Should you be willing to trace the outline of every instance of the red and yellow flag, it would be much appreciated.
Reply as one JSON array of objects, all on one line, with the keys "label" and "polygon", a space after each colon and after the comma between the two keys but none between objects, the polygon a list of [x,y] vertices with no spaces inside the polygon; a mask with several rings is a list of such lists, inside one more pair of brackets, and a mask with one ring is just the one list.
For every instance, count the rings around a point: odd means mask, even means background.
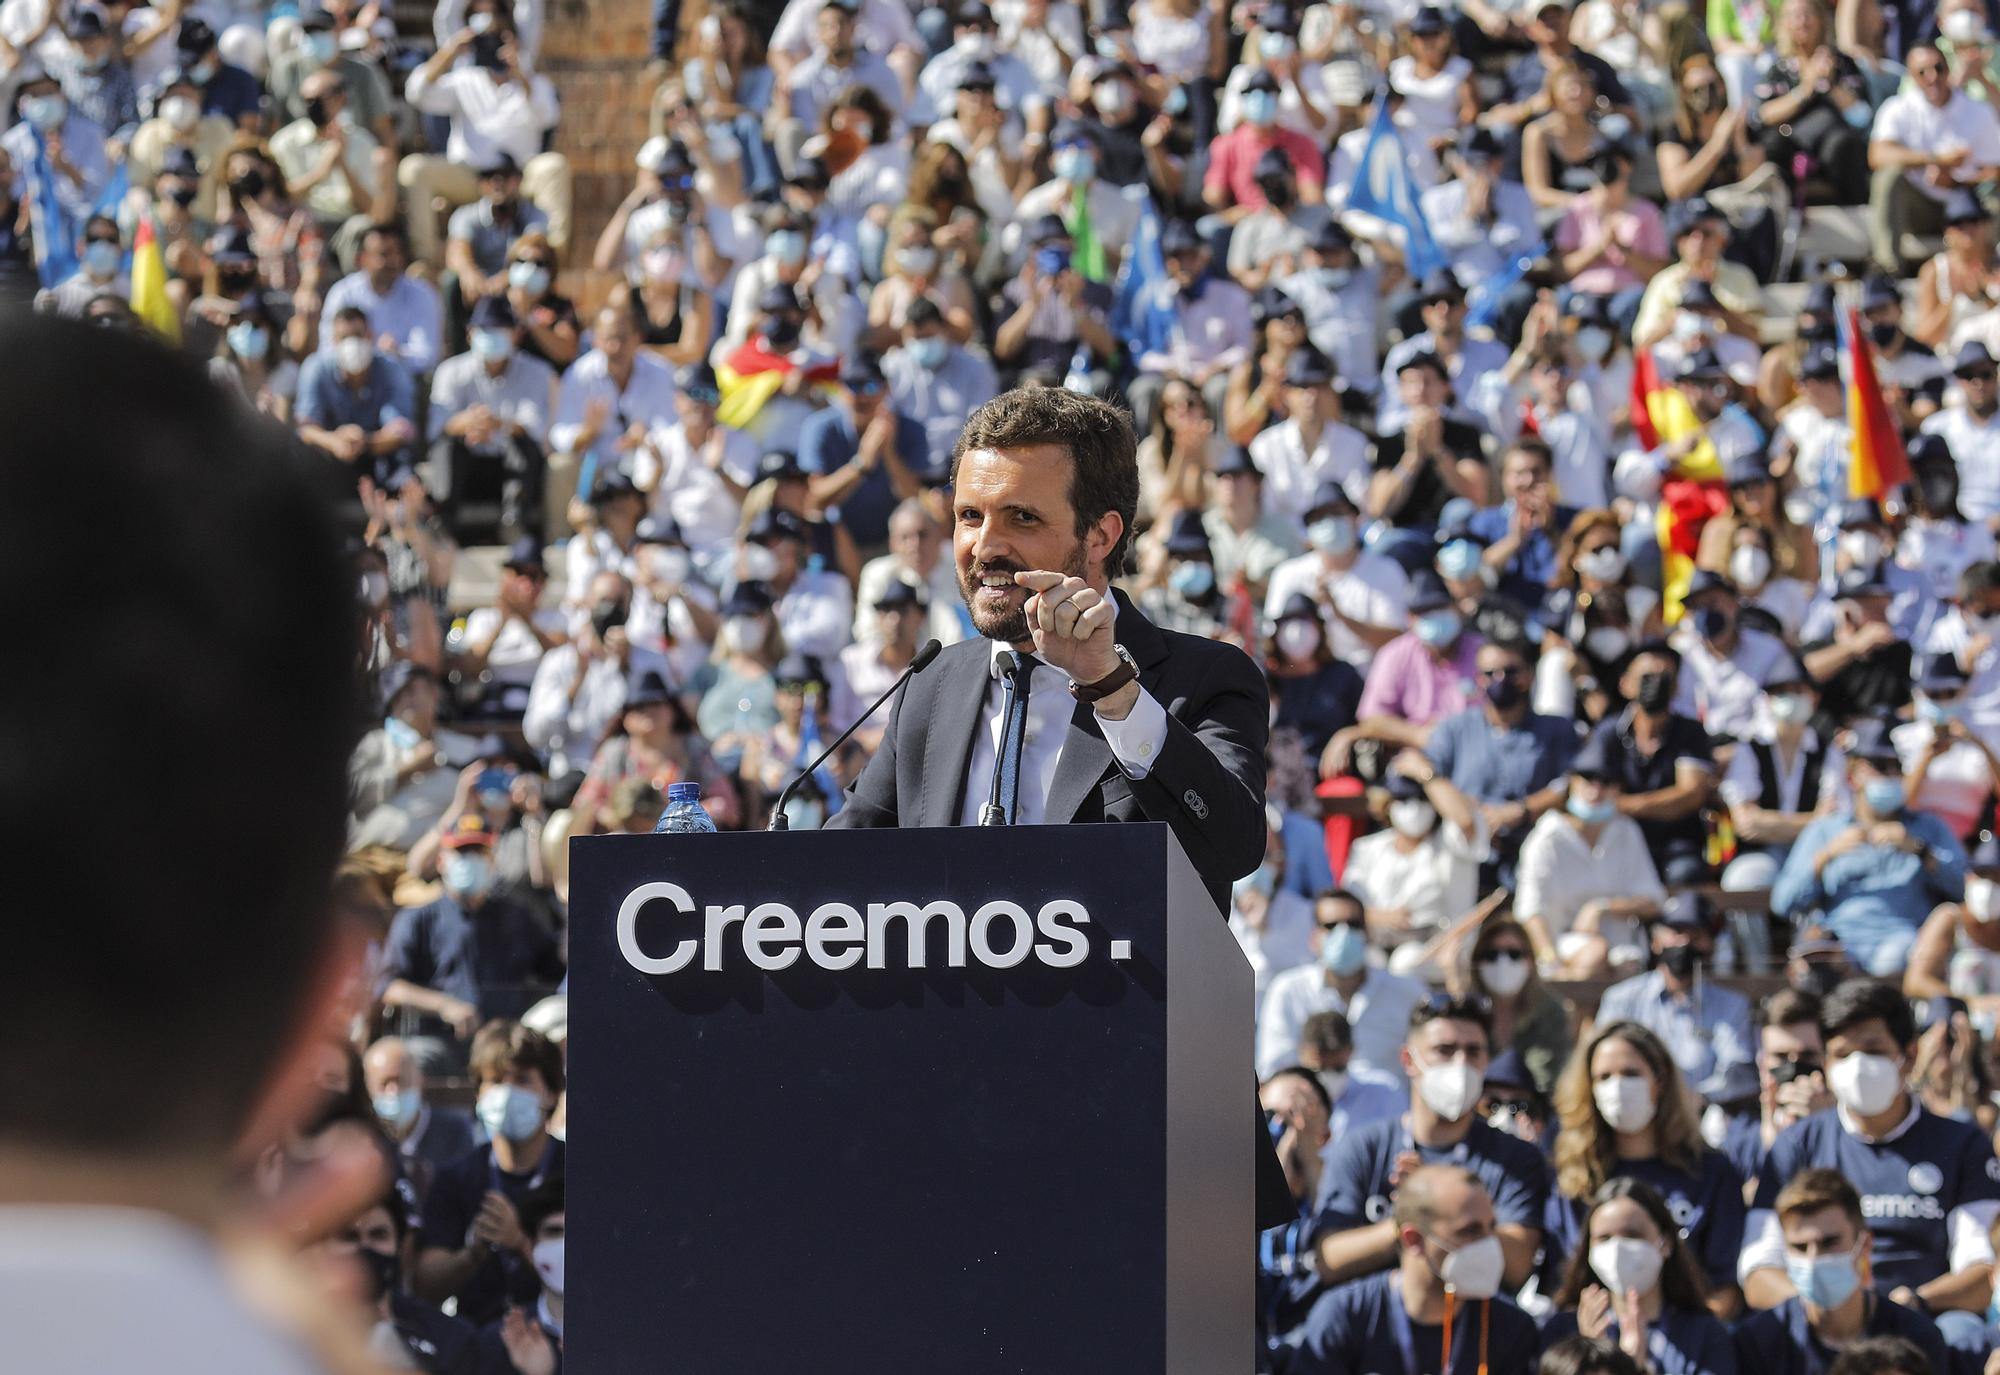
[{"label": "red and yellow flag", "polygon": [[[1663,618],[1669,626],[1677,622],[1694,570],[1694,558],[1702,530],[1709,519],[1729,508],[1719,458],[1711,441],[1705,437],[1664,475],[1656,515],[1656,536],[1662,560]],[[1650,349],[1636,352],[1631,395],[1631,423],[1640,441],[1648,450],[1698,434],[1705,428],[1687,400],[1676,388],[1662,384]]]},{"label": "red and yellow flag", "polygon": [[141,321],[170,342],[178,344],[181,338],[180,319],[166,292],[167,274],[163,255],[152,221],[149,216],[140,220],[135,236],[130,281],[130,305]]},{"label": "red and yellow flag", "polygon": [[1847,413],[1851,430],[1848,493],[1851,498],[1880,498],[1890,489],[1909,482],[1912,476],[1900,429],[1891,414],[1874,369],[1871,346],[1860,327],[1857,312],[1851,307],[1847,312],[1847,339],[1849,351],[1849,380],[1847,392]]}]

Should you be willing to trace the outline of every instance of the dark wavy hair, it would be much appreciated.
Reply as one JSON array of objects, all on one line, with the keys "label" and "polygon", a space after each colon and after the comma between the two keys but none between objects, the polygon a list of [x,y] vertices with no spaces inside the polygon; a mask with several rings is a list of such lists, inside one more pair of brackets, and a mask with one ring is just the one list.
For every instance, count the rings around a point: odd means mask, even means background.
[{"label": "dark wavy hair", "polygon": [[1582,1224],[1581,1232],[1553,1301],[1559,1310],[1575,1309],[1586,1286],[1600,1283],[1589,1262],[1589,1221],[1600,1208],[1623,1199],[1630,1199],[1646,1213],[1669,1247],[1659,1279],[1664,1307],[1691,1312],[1706,1312],[1707,1284],[1663,1198],[1647,1184],[1628,1177],[1617,1177],[1604,1184],[1593,1197]]},{"label": "dark wavy hair", "polygon": [[1069,450],[1074,464],[1069,493],[1079,539],[1108,512],[1118,512],[1124,527],[1105,558],[1107,577],[1116,577],[1126,571],[1139,495],[1135,432],[1127,412],[1104,401],[1059,387],[1009,390],[978,408],[969,418],[950,457],[953,481],[963,455],[977,449],[1014,449],[1057,444]]}]

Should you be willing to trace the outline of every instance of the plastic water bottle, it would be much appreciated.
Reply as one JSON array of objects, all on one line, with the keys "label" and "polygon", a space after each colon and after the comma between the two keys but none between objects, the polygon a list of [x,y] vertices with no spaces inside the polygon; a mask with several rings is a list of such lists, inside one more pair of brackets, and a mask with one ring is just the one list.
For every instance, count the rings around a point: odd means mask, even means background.
[{"label": "plastic water bottle", "polygon": [[693,782],[670,783],[668,790],[668,804],[656,824],[655,833],[715,833],[717,829],[710,816],[700,804],[700,784]]}]

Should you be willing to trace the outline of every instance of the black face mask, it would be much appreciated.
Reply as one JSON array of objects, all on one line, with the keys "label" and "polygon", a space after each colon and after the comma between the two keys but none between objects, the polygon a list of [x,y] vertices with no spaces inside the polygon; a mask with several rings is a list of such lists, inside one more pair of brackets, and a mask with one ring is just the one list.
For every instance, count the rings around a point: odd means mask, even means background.
[{"label": "black face mask", "polygon": [[1665,672],[1652,672],[1641,675],[1634,700],[1641,709],[1654,714],[1665,712],[1673,700],[1677,684],[1673,674]]},{"label": "black face mask", "polygon": [[1802,325],[1799,332],[1801,338],[1808,342],[1821,342],[1835,339],[1837,335],[1837,326],[1833,320],[1815,320],[1811,323]]},{"label": "black face mask", "polygon": [[1700,637],[1712,643],[1726,635],[1733,622],[1729,613],[1717,607],[1704,607],[1695,612],[1695,627]]},{"label": "black face mask", "polygon": [[333,117],[333,112],[326,97],[308,98],[304,103],[307,118],[316,126],[325,127]]},{"label": "black face mask", "polygon": [[383,1253],[366,1246],[357,1247],[357,1256],[368,1276],[371,1298],[378,1301],[384,1294],[397,1290],[400,1277],[400,1264],[398,1256],[393,1253]]},{"label": "black face mask", "polygon": [[518,196],[508,196],[494,199],[492,205],[495,216],[504,219],[512,219],[518,207]]},{"label": "black face mask", "polygon": [[1958,484],[1952,475],[1930,475],[1919,479],[1919,492],[1924,510],[1932,515],[1940,515],[1955,510],[1958,494]]},{"label": "black face mask", "polygon": [[1273,177],[1259,180],[1258,186],[1272,207],[1281,210],[1289,209],[1295,201],[1296,195],[1295,189],[1289,178]]},{"label": "black face mask", "polygon": [[612,629],[626,624],[629,612],[627,605],[620,599],[596,602],[591,611],[591,625],[600,640]]},{"label": "black face mask", "polygon": [[165,198],[174,204],[184,209],[192,205],[197,195],[197,188],[185,186],[178,186],[163,193]]},{"label": "black face mask", "polygon": [[218,273],[218,285],[225,295],[236,297],[246,294],[255,288],[258,279],[256,269],[232,270]]},{"label": "black face mask", "polygon": [[1895,342],[1900,333],[1899,326],[1893,322],[1877,322],[1869,324],[1869,336],[1877,348],[1888,348]]},{"label": "black face mask", "polygon": [[1488,681],[1485,685],[1485,694],[1490,703],[1499,711],[1508,711],[1520,704],[1525,696],[1525,690],[1517,678],[1510,676]]},{"label": "black face mask", "polygon": [[266,189],[266,182],[263,172],[258,169],[254,169],[229,182],[231,193],[239,200],[253,200],[261,197]]},{"label": "black face mask", "polygon": [[773,346],[779,348],[789,348],[797,342],[802,327],[799,321],[787,316],[772,316],[764,320],[759,327],[760,333]]},{"label": "black face mask", "polygon": [[491,30],[475,37],[472,47],[473,60],[478,66],[491,70],[500,70],[504,65],[500,55],[504,34],[496,30]]},{"label": "black face mask", "polygon": [[1693,944],[1684,944],[1665,949],[1658,954],[1658,964],[1675,978],[1681,980],[1690,979],[1702,962],[1700,953]]}]

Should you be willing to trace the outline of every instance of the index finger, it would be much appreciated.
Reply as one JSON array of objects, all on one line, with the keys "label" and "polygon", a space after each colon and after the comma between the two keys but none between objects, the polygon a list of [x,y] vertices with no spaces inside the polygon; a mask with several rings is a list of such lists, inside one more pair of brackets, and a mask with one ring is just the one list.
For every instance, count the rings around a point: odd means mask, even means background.
[{"label": "index finger", "polygon": [[1013,574],[1016,584],[1037,593],[1048,591],[1061,585],[1065,580],[1065,574],[1048,571],[1024,571]]}]

